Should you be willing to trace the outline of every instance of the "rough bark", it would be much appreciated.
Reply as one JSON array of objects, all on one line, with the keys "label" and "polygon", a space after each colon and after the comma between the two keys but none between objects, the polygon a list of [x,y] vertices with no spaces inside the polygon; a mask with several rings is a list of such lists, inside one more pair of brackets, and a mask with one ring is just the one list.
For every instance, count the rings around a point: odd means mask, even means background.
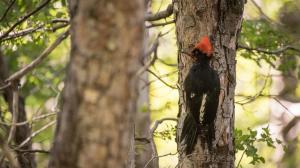
[{"label": "rough bark", "polygon": [[130,164],[127,162],[130,143],[130,136],[133,130],[133,119],[136,108],[136,81],[135,74],[137,70],[138,55],[142,54],[143,44],[143,0],[122,1],[114,0],[109,1],[103,0],[78,0],[76,1],[70,1],[71,23],[71,54],[70,63],[68,66],[67,75],[63,97],[62,111],[58,118],[58,123],[55,140],[51,155],[49,167],[62,168],[70,167],[74,168],[81,167],[97,168],[126,167]]},{"label": "rough bark", "polygon": [[190,57],[180,51],[190,52],[199,38],[205,35],[211,36],[214,49],[214,57],[212,61],[212,65],[219,75],[221,87],[221,92],[219,98],[219,104],[215,126],[216,130],[215,135],[216,139],[213,143],[213,150],[209,152],[206,144],[202,147],[201,143],[205,142],[204,137],[199,137],[195,149],[191,155],[185,156],[183,149],[183,145],[178,142],[179,158],[179,167],[183,168],[192,167],[201,167],[205,168],[209,167],[228,168],[234,167],[234,143],[233,139],[234,119],[234,93],[236,82],[236,73],[235,68],[236,62],[235,58],[237,41],[241,26],[244,3],[242,0],[220,0],[210,1],[206,0],[202,1],[198,0],[177,0],[174,5],[176,24],[176,30],[179,52],[178,56],[179,78],[178,82],[180,86],[179,93],[180,97],[179,102],[179,121],[177,135],[177,141],[181,135],[182,122],[186,116],[185,111],[184,92],[182,85],[186,75],[191,65],[191,61]]},{"label": "rough bark", "polygon": [[[16,152],[17,154],[17,158],[22,168],[35,168],[36,166],[34,155],[33,153],[25,153],[20,151],[23,150],[31,150],[32,148],[32,141],[30,140],[27,144],[22,147]],[[14,143],[17,145],[21,144],[21,143],[31,135],[31,129],[28,124],[23,124],[25,125],[17,126],[14,138]],[[6,65],[4,57],[0,51],[0,83],[2,87],[4,83],[3,81],[9,76],[8,73],[8,68]],[[18,109],[19,113],[17,121],[18,122],[28,121],[27,120],[24,101],[25,97],[19,96],[19,97]],[[13,93],[12,89],[9,87],[5,89],[4,88],[3,96],[8,105],[9,109],[9,110],[12,114],[13,98]],[[9,129],[6,131],[9,132]]]}]

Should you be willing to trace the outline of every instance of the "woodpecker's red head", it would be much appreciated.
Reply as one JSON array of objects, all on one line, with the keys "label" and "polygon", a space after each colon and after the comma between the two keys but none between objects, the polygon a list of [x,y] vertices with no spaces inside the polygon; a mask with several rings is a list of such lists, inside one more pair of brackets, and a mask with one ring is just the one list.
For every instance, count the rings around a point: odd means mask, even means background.
[{"label": "woodpecker's red head", "polygon": [[211,57],[213,52],[213,48],[209,38],[208,36],[203,36],[196,45],[195,44],[194,50],[198,50],[197,49],[208,57]]}]

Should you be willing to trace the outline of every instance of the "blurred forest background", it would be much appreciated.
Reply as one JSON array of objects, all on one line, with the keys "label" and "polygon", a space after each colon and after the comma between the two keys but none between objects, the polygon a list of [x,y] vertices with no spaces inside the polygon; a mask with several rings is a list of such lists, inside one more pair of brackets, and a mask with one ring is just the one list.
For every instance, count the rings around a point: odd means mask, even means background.
[{"label": "blurred forest background", "polygon": [[[300,167],[299,149],[300,145],[298,140],[300,131],[299,117],[300,113],[300,86],[299,82],[300,72],[299,68],[300,44],[300,1],[276,0],[248,0],[245,6],[243,26],[239,41],[237,58],[237,79],[235,107],[236,145],[236,165],[248,168],[255,167]],[[37,0],[1,0],[0,5],[0,24],[1,58],[7,62],[7,70],[12,74],[33,61],[46,48],[55,41],[59,34],[65,31],[69,24],[67,2],[63,0],[55,0],[50,2]],[[32,140],[32,151],[27,151],[35,154],[38,167],[46,167],[50,148],[53,141],[56,115],[59,110],[60,96],[64,83],[65,71],[70,52],[69,39],[63,41],[45,60],[28,74],[20,79],[19,93],[24,97],[29,127],[33,130],[26,143]],[[173,15],[161,20],[145,22],[147,33],[146,50],[155,47],[154,51],[151,56],[156,58],[145,75],[145,81],[141,83],[140,89],[145,92],[149,92],[149,97],[140,104],[139,112],[151,116],[151,123],[164,118],[176,120],[178,111],[177,68],[177,49]],[[175,167],[177,163],[177,146],[175,139],[176,121],[166,121],[158,125],[154,135],[157,147],[160,167]],[[0,101],[1,121],[1,136],[4,136],[5,128],[11,121],[12,117],[5,99],[1,97]],[[167,8],[171,2],[166,0],[152,0],[147,9],[149,13],[156,13]],[[43,7],[7,34],[5,34],[24,14],[34,10],[45,2]],[[140,144],[137,151],[143,151],[144,145]]]}]

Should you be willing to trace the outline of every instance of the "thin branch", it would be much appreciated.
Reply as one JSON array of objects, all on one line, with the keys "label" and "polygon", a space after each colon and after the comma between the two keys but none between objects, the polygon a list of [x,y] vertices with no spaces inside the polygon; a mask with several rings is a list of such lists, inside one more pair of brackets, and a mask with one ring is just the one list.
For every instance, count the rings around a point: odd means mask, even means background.
[{"label": "thin branch", "polygon": [[281,105],[286,111],[295,117],[296,117],[295,114],[290,111],[284,104],[280,102],[281,101],[276,98],[276,97],[272,97],[275,101]]},{"label": "thin branch", "polygon": [[6,9],[0,20],[0,22],[2,22],[8,13],[9,11],[12,7],[16,1],[17,0],[12,0],[9,5]]},{"label": "thin branch", "polygon": [[15,157],[15,155],[13,151],[11,151],[7,144],[1,136],[0,138],[0,146],[2,150],[2,152],[4,156],[1,157],[1,160],[3,160],[5,155],[6,159],[7,158],[12,167],[13,168],[20,168],[20,165],[18,161]]},{"label": "thin branch", "polygon": [[51,152],[47,150],[36,149],[30,150],[26,150],[16,149],[17,152],[22,153],[43,153],[48,154]]},{"label": "thin branch", "polygon": [[[278,98],[275,98],[279,95],[268,95],[260,94],[253,96],[249,96],[243,95],[237,94],[239,95],[234,95],[237,96],[242,97],[246,97],[246,99],[251,99],[251,103],[253,99],[253,102],[256,98],[261,97],[265,97],[274,99],[278,104],[282,106],[285,110],[293,116],[296,117],[296,115],[289,110]],[[244,103],[240,103],[240,101],[234,103],[238,104],[242,106],[249,102]]]},{"label": "thin branch", "polygon": [[56,123],[56,120],[53,121],[47,124],[38,130],[34,132],[26,139],[16,148],[13,150],[19,149],[25,145],[34,137],[43,131]]},{"label": "thin branch", "polygon": [[150,69],[146,70],[154,76],[160,81],[164,84],[172,89],[177,89],[177,87],[175,87],[169,84],[162,79],[160,78],[162,77],[160,77],[150,70],[148,70]]},{"label": "thin branch", "polygon": [[147,13],[145,17],[145,21],[154,21],[166,18],[172,15],[173,13],[173,4],[169,4],[166,9],[155,14],[153,14]]},{"label": "thin branch", "polygon": [[170,153],[158,156],[152,156],[152,158],[145,164],[144,168],[147,168],[148,166],[151,162],[153,160],[157,158],[160,158],[168,156],[172,156],[178,154],[177,152],[175,153]]},{"label": "thin branch", "polygon": [[52,22],[53,23],[62,23],[60,22],[65,23],[69,24],[69,19],[58,18],[52,19],[51,23]]},{"label": "thin branch", "polygon": [[242,49],[250,51],[255,51],[260,53],[269,54],[277,55],[282,53],[286,51],[287,50],[292,50],[300,53],[300,49],[292,46],[288,45],[279,49],[271,51],[265,50],[267,49],[254,48],[242,45],[239,44],[238,47],[240,49]]},{"label": "thin branch", "polygon": [[57,112],[52,112],[54,113],[49,113],[35,117],[34,117],[30,120],[25,121],[16,123],[8,123],[0,121],[0,124],[10,126],[14,125],[16,126],[20,126],[25,125],[31,122],[34,122],[39,120],[44,119],[57,114]]},{"label": "thin branch", "polygon": [[136,76],[139,76],[145,72],[148,68],[154,64],[157,59],[157,51],[159,44],[159,42],[160,32],[158,36],[156,39],[152,45],[152,46],[149,50],[145,55],[146,58],[150,56],[153,52],[154,54],[154,56],[147,62],[146,63],[146,64],[137,71]]},{"label": "thin branch", "polygon": [[156,130],[160,124],[166,121],[173,121],[177,122],[178,121],[177,118],[163,118],[159,120],[156,120],[153,127],[151,128],[150,132],[153,136],[153,134]]},{"label": "thin branch", "polygon": [[168,21],[161,23],[153,23],[145,27],[148,28],[156,27],[160,26],[164,26],[175,23],[175,20],[170,20],[172,21]]},{"label": "thin branch", "polygon": [[144,137],[135,137],[135,139],[133,140],[147,143],[151,143],[151,142],[148,138]]},{"label": "thin branch", "polygon": [[29,64],[27,65],[23,68],[13,74],[7,79],[6,78],[5,82],[10,83],[13,81],[14,81],[19,79],[32,70],[38,65],[54,50],[64,39],[68,37],[69,33],[69,30],[67,30],[67,31],[63,33],[57,38],[55,42],[43,51],[40,56],[39,56],[33,61]]},{"label": "thin branch", "polygon": [[168,63],[162,59],[160,58],[158,58],[158,61],[167,66],[176,67],[179,65],[177,63],[173,64],[172,63]]},{"label": "thin branch", "polygon": [[272,22],[270,23],[274,22],[271,18],[266,15],[262,9],[255,1],[256,0],[251,0],[251,1],[258,10],[259,12],[263,17],[265,19],[269,22]]},{"label": "thin branch", "polygon": [[[168,77],[178,72],[178,70],[174,70],[176,71],[172,71],[172,72],[161,75],[160,76],[161,79],[164,78]],[[152,80],[148,82],[144,81],[145,83],[142,87],[141,89],[145,89],[147,87],[152,83],[158,81],[155,79],[153,80]]]},{"label": "thin branch", "polygon": [[40,4],[37,8],[27,14],[23,15],[25,16],[20,17],[20,19],[12,26],[4,33],[0,36],[0,39],[2,39],[6,37],[8,35],[9,35],[10,32],[14,30],[14,28],[21,24],[22,23],[26,20],[31,16],[33,15],[46,6],[51,0],[46,0]]},{"label": "thin branch", "polygon": [[266,87],[267,85],[268,80],[270,76],[269,75],[265,77],[264,83],[262,87],[254,96],[250,96],[246,97],[246,99],[234,102],[241,105],[244,105],[252,102],[255,101],[256,98],[262,95],[262,93]]},{"label": "thin branch", "polygon": [[150,164],[150,162],[154,160],[155,159],[157,159],[156,164],[158,164],[158,157],[159,159],[157,150],[154,140],[154,133],[158,127],[159,125],[160,124],[164,122],[165,121],[174,121],[176,122],[179,121],[175,118],[163,118],[159,120],[156,120],[154,124],[154,125],[150,130],[150,138],[149,138],[151,146],[153,152],[152,157],[146,164],[144,167],[145,168]]},{"label": "thin branch", "polygon": [[20,37],[25,36],[29,34],[31,34],[38,31],[39,30],[43,29],[45,30],[43,31],[48,31],[53,32],[57,31],[57,30],[68,26],[70,24],[64,23],[56,25],[52,26],[54,27],[46,28],[44,29],[45,25],[45,24],[38,25],[37,27],[33,27],[22,30],[15,33],[11,33],[6,37],[2,39],[1,40],[1,41],[5,41]]},{"label": "thin branch", "polygon": [[242,154],[242,156],[241,156],[237,165],[236,168],[240,168],[239,167],[240,164],[242,159],[243,158],[246,151],[246,149],[245,149]]}]

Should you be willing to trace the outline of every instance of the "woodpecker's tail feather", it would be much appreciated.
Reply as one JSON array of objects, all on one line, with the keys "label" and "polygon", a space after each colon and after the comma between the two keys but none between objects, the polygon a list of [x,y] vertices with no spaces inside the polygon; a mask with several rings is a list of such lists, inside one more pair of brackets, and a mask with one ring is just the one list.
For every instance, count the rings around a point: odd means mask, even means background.
[{"label": "woodpecker's tail feather", "polygon": [[183,125],[180,141],[182,142],[183,140],[186,145],[185,149],[186,155],[191,154],[197,142],[198,136],[200,132],[199,125],[196,121],[194,117],[189,113],[187,113],[187,115],[185,118]]}]

